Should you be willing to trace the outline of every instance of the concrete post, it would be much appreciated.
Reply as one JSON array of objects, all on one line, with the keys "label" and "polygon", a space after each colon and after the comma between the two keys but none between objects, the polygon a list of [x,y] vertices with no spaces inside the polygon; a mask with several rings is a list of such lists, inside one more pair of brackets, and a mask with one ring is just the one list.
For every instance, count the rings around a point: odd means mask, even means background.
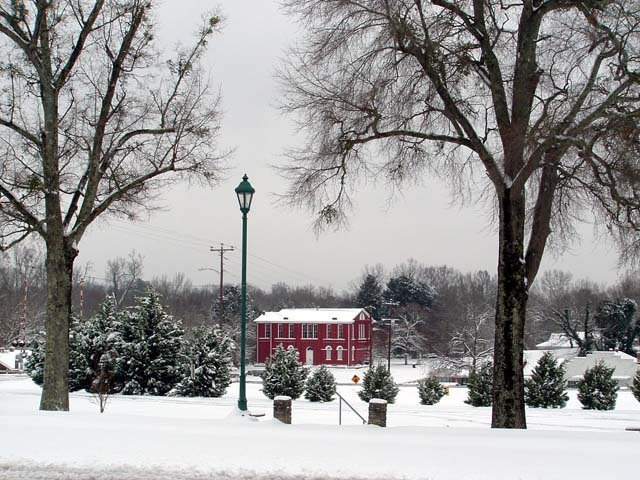
[{"label": "concrete post", "polygon": [[386,427],[387,419],[387,401],[382,399],[371,399],[369,402],[369,411],[368,424],[372,425],[376,425],[382,427]]},{"label": "concrete post", "polygon": [[291,424],[291,397],[287,396],[277,396],[274,398],[273,413],[274,418],[286,424]]}]

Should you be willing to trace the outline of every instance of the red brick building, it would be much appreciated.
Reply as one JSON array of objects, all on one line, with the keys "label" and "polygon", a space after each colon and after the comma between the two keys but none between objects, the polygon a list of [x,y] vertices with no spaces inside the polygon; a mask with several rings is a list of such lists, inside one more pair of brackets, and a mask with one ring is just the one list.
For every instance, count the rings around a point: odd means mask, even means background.
[{"label": "red brick building", "polygon": [[368,363],[371,355],[371,317],[366,310],[359,308],[338,308],[334,309],[322,308],[284,309],[277,312],[266,312],[254,320],[257,330],[256,363],[264,363],[280,343],[285,348],[292,346],[297,349],[300,355],[300,361],[308,365],[357,365]]}]

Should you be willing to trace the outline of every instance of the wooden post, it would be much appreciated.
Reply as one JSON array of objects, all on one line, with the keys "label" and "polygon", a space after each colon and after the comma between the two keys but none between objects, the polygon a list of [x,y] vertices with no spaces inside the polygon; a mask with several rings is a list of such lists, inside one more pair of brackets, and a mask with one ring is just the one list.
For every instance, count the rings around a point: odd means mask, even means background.
[{"label": "wooden post", "polygon": [[277,396],[274,398],[273,413],[274,418],[280,421],[285,424],[291,424],[291,397],[287,396]]},{"label": "wooden post", "polygon": [[369,400],[369,411],[368,424],[372,425],[376,425],[382,427],[386,427],[387,419],[387,401],[382,399],[374,399]]}]

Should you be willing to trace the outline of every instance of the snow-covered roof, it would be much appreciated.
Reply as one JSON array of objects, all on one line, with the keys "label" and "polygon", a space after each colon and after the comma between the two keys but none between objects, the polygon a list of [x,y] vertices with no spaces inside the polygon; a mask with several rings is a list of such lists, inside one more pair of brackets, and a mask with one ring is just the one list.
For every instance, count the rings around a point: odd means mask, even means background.
[{"label": "snow-covered roof", "polygon": [[260,323],[313,323],[317,324],[346,323],[353,323],[356,317],[365,310],[361,308],[297,308],[293,309],[283,309],[278,312],[265,312],[253,321]]},{"label": "snow-covered roof", "polygon": [[[568,337],[563,333],[551,333],[549,338],[550,339],[546,341],[536,345],[536,348],[541,350],[548,349],[562,348],[566,348],[577,347],[576,342]],[[583,341],[585,337],[584,332],[577,332],[578,337]]]}]

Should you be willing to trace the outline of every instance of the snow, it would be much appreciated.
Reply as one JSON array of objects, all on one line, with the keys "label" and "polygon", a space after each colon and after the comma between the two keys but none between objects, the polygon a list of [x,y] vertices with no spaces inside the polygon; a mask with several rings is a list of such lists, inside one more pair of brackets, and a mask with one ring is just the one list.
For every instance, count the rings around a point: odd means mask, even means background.
[{"label": "snow", "polygon": [[370,400],[369,403],[374,404],[385,404],[389,403],[387,401],[383,399],[374,398]]},{"label": "snow", "polygon": [[284,395],[279,395],[274,397],[274,401],[290,401],[292,397]]},{"label": "snow", "polygon": [[364,310],[360,308],[298,308],[294,309],[283,309],[278,312],[265,312],[253,321],[259,323],[309,323],[322,324],[345,323],[349,324],[354,323],[354,319]]},{"label": "snow", "polygon": [[[466,388],[452,388],[438,405],[420,406],[416,386],[402,386],[395,404],[388,405],[388,428],[361,425],[357,416],[343,407],[343,425],[338,427],[338,401],[314,404],[305,400],[293,401],[291,426],[272,420],[272,402],[262,395],[259,382],[246,385],[250,412],[266,414],[259,422],[237,414],[238,383],[233,383],[226,395],[218,399],[111,395],[105,414],[100,414],[91,394],[71,393],[71,412],[38,412],[40,390],[26,376],[0,376],[0,423],[3,427],[3,447],[0,451],[0,479],[79,479],[83,480],[148,479],[200,480],[208,479],[237,480],[245,478],[268,479],[347,479],[526,480],[634,478],[637,474],[637,452],[640,441],[640,433],[624,431],[626,427],[640,426],[640,405],[627,390],[621,391],[615,411],[599,412],[582,410],[572,390],[567,408],[560,410],[527,409],[529,431],[489,430],[491,409],[465,406]],[[366,414],[366,404],[357,398],[358,386],[340,385],[337,390],[361,413]]]}]

